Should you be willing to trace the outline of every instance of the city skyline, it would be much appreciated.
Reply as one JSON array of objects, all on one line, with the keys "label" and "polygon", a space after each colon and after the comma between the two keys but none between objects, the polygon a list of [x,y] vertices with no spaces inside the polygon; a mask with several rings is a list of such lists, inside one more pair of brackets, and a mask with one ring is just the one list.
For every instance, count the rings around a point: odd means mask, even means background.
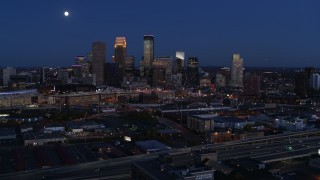
[{"label": "city skyline", "polygon": [[[198,3],[191,1],[166,1],[156,2],[152,8],[148,8],[149,4],[145,1],[133,2],[127,1],[121,2],[111,2],[95,1],[95,3],[83,1],[56,1],[48,3],[36,0],[30,2],[22,2],[12,1],[2,2],[0,9],[2,28],[0,47],[3,51],[0,55],[1,67],[12,66],[66,66],[71,65],[75,56],[86,55],[90,50],[91,42],[102,41],[107,45],[107,53],[106,62],[111,62],[113,51],[114,37],[125,36],[128,44],[128,55],[132,55],[137,59],[136,67],[143,55],[143,35],[152,33],[156,39],[154,56],[174,56],[176,51],[184,51],[187,57],[198,57],[202,66],[228,66],[230,54],[239,53],[246,59],[246,66],[281,67],[303,67],[308,66],[319,67],[320,52],[317,43],[320,39],[317,34],[320,29],[319,13],[316,7],[320,5],[318,1],[301,2],[283,1],[279,2],[274,0],[262,3],[253,1],[239,2],[234,0],[226,2],[216,2],[206,1],[202,3]],[[113,7],[122,7],[124,13],[114,15],[118,9]],[[64,16],[65,11],[70,12],[69,16]],[[164,8],[167,13],[162,13]]]}]

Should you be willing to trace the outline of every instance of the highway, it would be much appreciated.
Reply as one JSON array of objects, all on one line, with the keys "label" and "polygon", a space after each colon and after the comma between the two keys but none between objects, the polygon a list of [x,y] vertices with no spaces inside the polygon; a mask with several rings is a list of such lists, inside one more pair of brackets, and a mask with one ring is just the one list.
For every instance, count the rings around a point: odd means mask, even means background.
[{"label": "highway", "polygon": [[158,154],[143,154],[145,155],[132,156],[121,158],[94,162],[78,164],[73,165],[64,167],[51,168],[22,172],[0,175],[0,179],[5,180],[11,180],[22,179],[26,180],[45,179],[63,179],[67,180],[76,179],[92,179],[100,177],[107,179],[128,179],[129,176],[130,178],[131,164],[132,161],[147,157],[149,158],[153,158],[158,156]]},{"label": "highway", "polygon": [[[318,149],[320,149],[320,130],[311,130],[313,131],[295,132],[258,138],[247,140],[243,140],[214,144],[203,145],[171,150],[165,151],[169,153],[186,153],[201,150],[211,150],[218,153],[218,160],[224,160],[236,158],[249,157],[253,158],[266,163],[291,159],[298,157],[303,157],[318,153]],[[164,152],[158,152],[156,153],[139,155],[120,158],[72,165],[70,166],[44,169],[22,172],[0,175],[0,179],[5,180],[11,180],[22,179],[26,180],[43,179],[63,179],[67,180],[76,179],[126,179],[130,178],[131,162],[135,160],[153,158],[158,157],[159,154]]]}]

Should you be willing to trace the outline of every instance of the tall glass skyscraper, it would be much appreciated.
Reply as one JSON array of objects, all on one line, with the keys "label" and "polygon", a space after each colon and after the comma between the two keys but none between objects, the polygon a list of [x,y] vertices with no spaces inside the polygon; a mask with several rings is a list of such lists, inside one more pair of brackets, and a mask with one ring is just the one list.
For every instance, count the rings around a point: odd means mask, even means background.
[{"label": "tall glass skyscraper", "polygon": [[188,76],[187,80],[188,79],[186,84],[189,86],[193,86],[194,87],[198,85],[199,83],[199,61],[197,57],[189,57],[188,62]]},{"label": "tall glass skyscraper", "polygon": [[145,71],[146,70],[150,70],[152,65],[152,63],[154,60],[154,36],[152,35],[145,35],[144,38],[144,58],[143,63]]},{"label": "tall glass skyscraper", "polygon": [[243,87],[243,60],[240,56],[240,54],[233,54],[232,64],[231,71],[231,85],[235,87]]},{"label": "tall glass skyscraper", "polygon": [[152,63],[154,60],[154,36],[152,35],[144,35],[144,54],[142,62],[141,60],[140,69],[140,74],[145,77],[147,78],[147,83],[150,84],[152,83]]},{"label": "tall glass skyscraper", "polygon": [[104,74],[104,70],[106,59],[106,45],[102,42],[94,42],[92,45],[92,67],[93,81],[96,86],[99,86],[104,85],[105,81]]},{"label": "tall glass skyscraper", "polygon": [[126,51],[126,46],[127,46],[126,42],[126,38],[124,37],[116,37],[115,43],[114,47],[115,49],[114,61],[119,64],[118,65],[121,75],[122,76],[124,75],[125,71]]}]

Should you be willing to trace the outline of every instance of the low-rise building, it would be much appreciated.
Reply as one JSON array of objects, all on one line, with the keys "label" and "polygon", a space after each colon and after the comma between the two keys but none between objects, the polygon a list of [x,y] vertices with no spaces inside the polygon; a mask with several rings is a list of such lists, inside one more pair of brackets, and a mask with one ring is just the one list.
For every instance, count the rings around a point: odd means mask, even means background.
[{"label": "low-rise building", "polygon": [[187,122],[188,128],[193,130],[196,131],[203,132],[210,131],[214,130],[214,123],[215,125],[214,117],[218,116],[215,114],[206,114],[204,115],[196,115],[189,117],[188,116]]},{"label": "low-rise building", "polygon": [[256,122],[250,119],[245,119],[234,117],[227,117],[219,116],[215,114],[205,114],[203,115],[196,115],[189,117],[188,118],[187,122],[188,128],[189,128],[196,131],[203,132],[213,131],[215,129],[224,129],[229,128],[233,129],[233,128],[237,129],[241,129],[245,126],[249,124],[253,125]]},{"label": "low-rise building", "polygon": [[287,116],[283,116],[275,118],[274,123],[274,127],[277,128],[284,128],[288,130],[298,131],[307,128],[305,120],[298,117],[294,118]]},{"label": "low-rise building", "polygon": [[145,159],[134,161],[132,167],[131,179],[136,180],[149,179],[156,180],[169,179],[190,180],[199,180],[197,179],[213,180],[214,176],[215,170],[208,166],[204,164],[195,162],[195,158],[193,153],[179,153],[171,154],[168,153],[160,155],[158,158],[143,160]]},{"label": "low-rise building", "polygon": [[65,132],[65,127],[62,125],[54,124],[50,124],[52,125],[46,125],[43,130],[45,134],[46,133],[50,133],[61,132]]},{"label": "low-rise building", "polygon": [[13,91],[7,92],[0,92],[0,107],[8,107],[23,106],[30,105],[37,102],[38,96],[39,95],[36,89],[34,89],[30,90]]},{"label": "low-rise building", "polygon": [[54,133],[50,134],[42,133],[38,134],[32,133],[25,133],[23,136],[24,141],[24,145],[27,146],[41,146],[50,143],[64,143],[64,136],[60,134]]},{"label": "low-rise building", "polygon": [[2,142],[11,141],[16,139],[16,133],[14,129],[12,128],[0,128],[0,142]]},{"label": "low-rise building", "polygon": [[26,133],[34,131],[33,130],[33,126],[29,125],[21,125],[20,127],[21,133]]},{"label": "low-rise building", "polygon": [[80,133],[84,131],[100,131],[104,129],[105,129],[105,125],[100,123],[98,123],[91,121],[72,121],[67,123],[67,127],[71,132],[75,134],[76,133]]},{"label": "low-rise building", "polygon": [[167,150],[171,149],[171,148],[160,142],[156,140],[147,140],[145,141],[137,141],[136,140],[135,145],[138,147],[143,151],[149,153],[161,151]]}]

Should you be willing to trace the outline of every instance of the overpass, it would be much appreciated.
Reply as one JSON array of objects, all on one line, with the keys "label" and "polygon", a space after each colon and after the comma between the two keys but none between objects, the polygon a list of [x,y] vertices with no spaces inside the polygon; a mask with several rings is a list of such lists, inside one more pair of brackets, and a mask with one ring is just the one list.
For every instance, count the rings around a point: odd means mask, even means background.
[{"label": "overpass", "polygon": [[120,158],[73,165],[65,167],[59,167],[36,170],[0,175],[0,179],[5,180],[25,179],[25,180],[38,178],[51,179],[93,179],[101,177],[104,179],[127,179],[130,177],[131,169],[131,162],[140,159],[156,158],[160,154],[165,152],[168,153],[188,153],[200,150],[211,150],[217,152],[218,160],[224,160],[248,157],[267,163],[278,161],[286,160],[313,155],[317,154],[320,147],[320,130],[313,130],[301,132],[294,132],[269,136],[259,138],[214,144],[209,144],[165,151],[156,153],[131,156]]}]

